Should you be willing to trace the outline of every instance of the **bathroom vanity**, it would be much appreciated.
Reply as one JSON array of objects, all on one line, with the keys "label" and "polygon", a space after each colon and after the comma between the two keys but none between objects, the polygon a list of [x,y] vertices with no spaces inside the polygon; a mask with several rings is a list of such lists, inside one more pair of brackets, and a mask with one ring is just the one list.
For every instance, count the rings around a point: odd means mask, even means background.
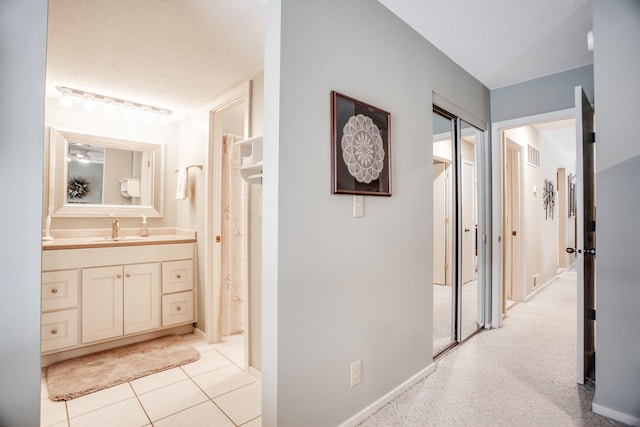
[{"label": "bathroom vanity", "polygon": [[169,334],[192,332],[195,320],[195,282],[196,238],[194,233],[188,234],[153,235],[148,237],[124,236],[117,239],[102,237],[85,237],[59,238],[43,243],[42,262],[42,302],[41,349],[43,366],[72,357]]}]

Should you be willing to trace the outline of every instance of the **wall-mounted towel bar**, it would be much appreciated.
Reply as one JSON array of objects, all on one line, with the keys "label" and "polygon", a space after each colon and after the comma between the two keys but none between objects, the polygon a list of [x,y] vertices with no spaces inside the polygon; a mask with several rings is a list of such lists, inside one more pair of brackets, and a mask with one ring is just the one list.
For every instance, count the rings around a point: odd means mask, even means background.
[{"label": "wall-mounted towel bar", "polygon": [[[203,164],[191,164],[193,165],[189,165],[185,166],[186,169],[195,168],[197,168],[201,170],[203,169]],[[179,173],[179,169],[175,169],[176,174],[178,171]]]}]

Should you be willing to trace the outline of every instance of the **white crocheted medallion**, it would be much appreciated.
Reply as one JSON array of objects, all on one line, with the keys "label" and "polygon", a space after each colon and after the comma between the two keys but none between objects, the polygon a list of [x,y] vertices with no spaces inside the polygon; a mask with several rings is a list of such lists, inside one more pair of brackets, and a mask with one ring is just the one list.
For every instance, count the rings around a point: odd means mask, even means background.
[{"label": "white crocheted medallion", "polygon": [[373,122],[370,117],[360,114],[350,117],[343,129],[343,135],[341,143],[343,158],[350,174],[359,182],[368,184],[377,179],[378,179],[383,169],[383,162],[385,155],[379,129]]}]

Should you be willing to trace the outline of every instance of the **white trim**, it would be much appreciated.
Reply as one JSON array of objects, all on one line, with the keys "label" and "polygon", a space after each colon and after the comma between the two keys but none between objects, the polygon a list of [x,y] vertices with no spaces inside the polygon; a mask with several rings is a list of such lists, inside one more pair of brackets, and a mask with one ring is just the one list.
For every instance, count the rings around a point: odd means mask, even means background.
[{"label": "white trim", "polygon": [[491,163],[493,172],[491,185],[492,203],[491,209],[492,215],[492,250],[492,272],[491,276],[492,314],[492,328],[498,328],[502,326],[501,306],[502,296],[502,253],[503,249],[502,234],[502,190],[501,173],[495,173],[497,167],[501,167],[502,140],[501,135],[502,131],[517,127],[534,124],[566,119],[575,118],[576,114],[575,108],[566,109],[492,123],[491,128]]},{"label": "white trim", "polygon": [[262,373],[252,366],[248,366],[248,373],[259,381],[263,380],[262,379]]},{"label": "white trim", "polygon": [[252,87],[249,80],[219,97],[205,107],[209,112],[209,138],[207,160],[205,167],[206,174],[205,189],[204,266],[204,279],[205,317],[204,321],[205,327],[206,341],[211,343],[220,341],[219,326],[220,305],[214,303],[220,294],[221,278],[216,272],[220,272],[221,260],[220,245],[215,242],[215,235],[221,235],[221,196],[220,179],[222,168],[220,155],[222,151],[221,146],[222,131],[214,123],[216,119],[216,113],[221,111],[237,102],[245,102],[245,133],[247,129],[248,117],[246,113]]},{"label": "white trim", "polygon": [[524,302],[527,302],[534,298],[534,297],[549,285],[555,281],[559,278],[558,274],[543,284],[537,287],[527,296],[526,297]]},{"label": "white trim", "polygon": [[337,427],[352,427],[357,425],[369,417],[388,403],[410,388],[421,380],[435,371],[436,367],[435,363],[432,363],[404,382],[347,420]]},{"label": "white trim", "polygon": [[622,422],[628,425],[636,427],[640,427],[640,418],[597,404],[593,402],[592,407],[592,412],[605,416],[614,420]]}]

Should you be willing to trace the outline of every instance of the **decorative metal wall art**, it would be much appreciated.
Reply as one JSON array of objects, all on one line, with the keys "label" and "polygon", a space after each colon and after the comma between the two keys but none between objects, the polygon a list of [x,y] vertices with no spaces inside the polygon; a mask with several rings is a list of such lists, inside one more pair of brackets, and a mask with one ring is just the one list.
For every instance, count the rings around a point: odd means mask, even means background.
[{"label": "decorative metal wall art", "polygon": [[570,173],[567,178],[568,180],[568,218],[572,218],[576,216],[576,175]]},{"label": "decorative metal wall art", "polygon": [[386,196],[391,196],[391,162],[390,113],[336,92],[332,90],[331,95],[332,119],[332,193],[337,194],[352,194]]},{"label": "decorative metal wall art", "polygon": [[543,200],[543,204],[545,211],[545,218],[546,220],[550,219],[553,220],[553,215],[555,204],[555,193],[553,181],[545,179],[544,183]]}]

